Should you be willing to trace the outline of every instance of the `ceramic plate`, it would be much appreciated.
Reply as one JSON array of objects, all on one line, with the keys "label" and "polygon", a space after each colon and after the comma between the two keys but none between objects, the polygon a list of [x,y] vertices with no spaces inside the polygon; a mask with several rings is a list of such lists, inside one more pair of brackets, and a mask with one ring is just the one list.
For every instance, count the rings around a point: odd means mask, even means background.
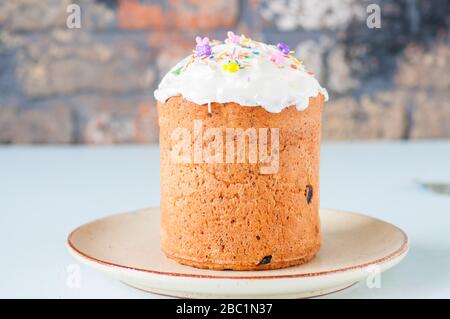
[{"label": "ceramic plate", "polygon": [[152,208],[111,216],[81,226],[73,231],[68,238],[69,251],[80,261],[112,276],[131,286],[154,293],[180,297],[197,298],[294,298],[316,296],[338,291],[394,266],[408,253],[408,239],[404,232],[391,224],[361,214],[325,209],[320,211],[323,236],[322,248],[312,261],[303,265],[277,270],[251,271],[218,271],[198,269],[181,265],[165,257],[159,247],[159,208]]}]

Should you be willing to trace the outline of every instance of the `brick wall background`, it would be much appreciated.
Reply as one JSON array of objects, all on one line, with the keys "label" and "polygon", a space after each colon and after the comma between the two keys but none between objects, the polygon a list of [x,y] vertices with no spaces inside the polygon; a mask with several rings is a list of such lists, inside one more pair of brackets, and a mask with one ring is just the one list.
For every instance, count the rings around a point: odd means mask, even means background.
[{"label": "brick wall background", "polygon": [[[218,0],[214,1],[178,0],[0,0],[0,143],[108,143],[157,142],[157,127],[155,103],[152,93],[162,75],[179,59],[190,53],[194,45],[194,36],[198,34],[223,39],[227,30],[243,33],[255,39],[276,43],[282,40],[289,44],[329,91],[331,98],[324,115],[324,139],[400,139],[450,137],[450,5],[448,0],[402,0],[398,1],[376,0]],[[381,6],[382,29],[369,29],[366,25],[366,8],[370,2]],[[81,6],[81,29],[68,29],[66,8],[71,2]]]}]

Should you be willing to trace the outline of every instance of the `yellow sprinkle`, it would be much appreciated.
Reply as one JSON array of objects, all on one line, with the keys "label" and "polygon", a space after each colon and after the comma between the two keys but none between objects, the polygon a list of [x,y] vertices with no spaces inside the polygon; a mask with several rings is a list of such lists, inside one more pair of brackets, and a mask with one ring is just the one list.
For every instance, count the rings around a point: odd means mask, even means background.
[{"label": "yellow sprinkle", "polygon": [[233,73],[237,72],[239,69],[239,65],[235,62],[232,61],[228,63],[223,66],[223,69],[226,71]]},{"label": "yellow sprinkle", "polygon": [[291,59],[294,63],[298,64],[302,64],[303,62],[292,56],[291,55]]}]

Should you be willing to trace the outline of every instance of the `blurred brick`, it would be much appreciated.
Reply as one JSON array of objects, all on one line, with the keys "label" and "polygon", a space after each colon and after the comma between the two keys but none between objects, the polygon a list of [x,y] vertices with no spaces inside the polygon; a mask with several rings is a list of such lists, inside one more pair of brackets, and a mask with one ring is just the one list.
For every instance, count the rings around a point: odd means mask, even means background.
[{"label": "blurred brick", "polygon": [[415,88],[445,90],[450,90],[450,43],[439,41],[427,49],[422,48],[416,45],[410,45],[406,50],[403,59],[399,60],[398,70],[395,77],[397,84],[404,87],[416,89]]},{"label": "blurred brick", "polygon": [[137,116],[135,120],[136,133],[135,136],[135,141],[139,143],[153,143],[158,141],[159,139],[158,116],[156,106],[154,103],[149,102],[145,102],[140,104],[138,109]]},{"label": "blurred brick", "polygon": [[249,31],[244,34],[248,34],[252,33],[260,35],[257,37],[254,39],[263,39],[262,34],[263,29],[271,29],[272,23],[269,21],[263,18],[260,11],[261,7],[261,0],[248,0],[241,2],[240,10],[239,14],[240,18],[237,25],[246,25],[243,27]]},{"label": "blurred brick", "polygon": [[104,2],[108,1],[90,0],[78,0],[73,2],[80,5],[82,14],[81,15],[82,20],[81,25],[82,29],[99,30],[104,30],[115,27],[117,23],[117,19],[116,14],[115,7],[107,6]]},{"label": "blurred brick", "polygon": [[134,142],[135,131],[134,120],[134,114],[122,110],[116,113],[113,109],[96,114],[90,119],[85,128],[82,143],[101,144],[128,143]]},{"label": "blurred brick", "polygon": [[325,57],[328,52],[333,44],[333,41],[328,38],[324,36],[314,40],[308,40],[300,42],[297,46],[295,50],[295,54],[298,59],[304,62],[304,64],[308,71],[313,72],[315,77],[321,84],[325,85]]},{"label": "blurred brick", "polygon": [[67,13],[68,4],[74,3],[79,5],[81,9],[81,29],[103,29],[115,25],[115,14],[114,10],[97,1],[89,0],[79,0],[75,1],[65,0],[12,0],[14,1],[5,0],[0,2],[0,26],[4,29],[9,31],[32,32],[46,30],[53,28],[67,28],[66,24],[67,18],[70,13]]},{"label": "blurred brick", "polygon": [[137,0],[119,0],[118,17],[119,26],[124,29],[188,29],[192,30],[203,29],[231,28],[236,22],[238,12],[239,4],[237,0],[219,0],[215,1],[193,0],[169,0],[163,1],[163,4],[147,3],[142,3]]},{"label": "blurred brick", "polygon": [[50,104],[50,105],[28,109],[21,109],[9,107],[4,107],[0,106],[0,143],[17,143],[21,144],[42,143],[58,144],[63,143],[73,143],[73,126],[71,110],[66,105],[60,104]]},{"label": "blurred brick", "polygon": [[18,124],[18,120],[17,111],[13,108],[0,105],[0,143],[13,143],[15,138],[15,133],[14,129]]},{"label": "blurred brick", "polygon": [[18,62],[16,74],[25,94],[32,98],[59,95],[64,95],[82,92],[99,92],[124,93],[150,89],[154,80],[154,72],[151,66],[152,57],[145,43],[145,36],[140,40],[131,38],[97,39],[88,34],[76,33],[69,31],[55,31],[49,36],[45,36],[36,41],[28,41],[24,46],[19,48],[17,56]]},{"label": "blurred brick", "polygon": [[[284,41],[296,50],[296,55],[329,91],[331,98],[324,111],[324,137],[330,139],[417,138],[449,137],[450,45],[448,11],[449,1],[329,0],[318,1],[312,0],[222,0],[212,1],[190,0],[0,0],[0,143],[113,143],[154,142],[158,140],[157,117],[152,92],[162,76],[178,61],[193,51],[195,34],[223,39],[228,28],[269,44]],[[365,28],[366,4],[374,2],[382,7],[382,28],[378,30]],[[81,6],[82,29],[69,30],[66,26],[67,5],[73,2]]]},{"label": "blurred brick", "polygon": [[329,140],[381,139],[399,139],[404,137],[406,128],[406,106],[407,96],[405,92],[383,92],[371,97],[365,96],[360,100],[350,97],[345,97],[327,102],[324,110],[323,127],[323,138]]},{"label": "blurred brick", "polygon": [[125,143],[153,143],[158,141],[158,126],[157,122],[156,109],[151,96],[143,96],[115,98],[105,97],[80,96],[72,101],[77,111],[76,124],[78,131],[77,141],[81,143],[102,144]]},{"label": "blurred brick", "polygon": [[410,138],[450,138],[450,92],[446,91],[436,92],[420,91],[415,93],[414,102],[415,107],[413,111]]},{"label": "blurred brick", "polygon": [[119,4],[117,16],[119,27],[125,29],[146,29],[151,28],[156,29],[160,29],[164,28],[171,22],[168,14],[165,15],[161,6],[157,4],[142,4],[137,0],[119,0]]},{"label": "blurred brick", "polygon": [[365,17],[365,6],[363,2],[359,0],[323,0],[319,1],[315,0],[305,0],[301,1],[295,0],[259,0],[259,10],[261,15],[265,20],[270,21],[279,31],[293,31],[299,28],[310,30],[344,30],[352,21],[356,19],[360,20]]},{"label": "blurred brick", "polygon": [[342,46],[335,46],[327,58],[328,72],[328,76],[326,84],[328,89],[337,93],[341,94],[346,93],[355,88],[359,85],[359,81],[353,74],[345,55],[345,48]]},{"label": "blurred brick", "polygon": [[202,29],[233,28],[235,24],[238,16],[239,2],[238,0],[218,0],[214,1],[192,0],[169,0],[170,7],[174,10],[175,13],[174,22],[177,28],[189,28],[193,30]]},{"label": "blurred brick", "polygon": [[47,29],[53,27],[65,27],[67,17],[66,8],[72,2],[69,0],[42,0],[38,1],[30,0],[16,0],[12,1],[4,0],[0,2],[0,28],[12,31],[35,31]]},{"label": "blurred brick", "polygon": [[188,36],[175,32],[153,32],[149,42],[151,47],[158,51],[158,55],[155,62],[160,72],[159,73],[161,77],[168,72],[171,68],[183,58],[191,54],[195,45],[194,41],[195,35],[192,34]]},{"label": "blurred brick", "polygon": [[410,138],[429,138],[450,137],[450,55],[450,44],[444,39],[439,39],[426,48],[418,46],[413,44],[408,47],[399,63],[398,70],[395,77],[396,84],[411,90],[410,105],[411,109],[410,122]]}]

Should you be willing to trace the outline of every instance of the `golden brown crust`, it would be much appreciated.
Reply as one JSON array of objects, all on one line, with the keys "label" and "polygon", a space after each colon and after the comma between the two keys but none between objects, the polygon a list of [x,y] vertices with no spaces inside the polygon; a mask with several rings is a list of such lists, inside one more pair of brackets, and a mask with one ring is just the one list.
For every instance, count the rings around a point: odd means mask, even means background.
[{"label": "golden brown crust", "polygon": [[[242,270],[273,269],[297,265],[312,259],[320,247],[319,202],[319,155],[322,107],[324,100],[323,95],[310,99],[309,108],[300,112],[292,105],[278,114],[266,112],[263,108],[241,106],[235,103],[211,103],[212,114],[208,114],[208,107],[190,102],[178,97],[172,97],[165,104],[158,103],[161,153],[161,248],[167,256],[183,264],[201,268]],[[193,131],[193,120],[202,120],[203,128],[220,128],[225,133],[225,128],[280,128],[280,139],[279,168],[278,173],[265,175],[260,173],[260,164],[216,164],[196,163],[184,164],[174,163],[170,157],[170,150],[174,143],[171,139],[173,129],[183,127]],[[260,265],[261,261],[269,255],[270,262]],[[312,196],[308,204],[308,191]]]},{"label": "golden brown crust", "polygon": [[198,268],[214,270],[230,270],[239,271],[262,270],[266,270],[286,268],[291,266],[300,265],[307,262],[311,260],[315,257],[315,254],[310,254],[304,257],[291,260],[277,261],[271,262],[268,264],[263,265],[247,264],[240,264],[236,263],[230,264],[223,264],[212,262],[200,262],[192,260],[180,258],[173,256],[169,254],[165,253],[166,256],[176,261],[181,264]]}]

